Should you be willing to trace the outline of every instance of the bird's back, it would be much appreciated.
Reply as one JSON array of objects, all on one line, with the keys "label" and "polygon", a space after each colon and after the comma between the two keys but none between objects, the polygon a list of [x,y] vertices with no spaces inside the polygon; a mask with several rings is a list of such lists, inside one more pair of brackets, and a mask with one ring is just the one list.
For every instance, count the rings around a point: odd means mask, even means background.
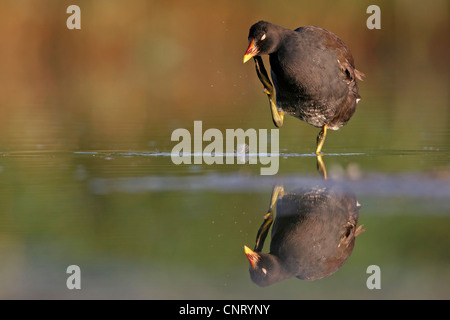
[{"label": "bird's back", "polygon": [[272,77],[277,93],[277,105],[287,113],[317,127],[321,127],[325,124],[329,125],[330,129],[337,129],[348,121],[356,109],[356,99],[359,98],[356,78],[361,78],[361,73],[355,69],[352,55],[345,43],[334,34],[322,28],[310,26],[306,26],[293,30],[287,30],[278,50],[270,55]]},{"label": "bird's back", "polygon": [[[355,229],[358,219],[358,212],[356,198],[351,194],[344,192],[338,187],[326,188],[318,187],[287,194],[277,201],[277,215],[272,230],[271,253],[277,256],[284,262],[285,268],[289,270],[299,278],[309,280],[321,278],[334,272],[344,263],[353,248],[353,242],[339,248],[339,242],[348,225]],[[350,235],[350,239],[355,237]]]}]

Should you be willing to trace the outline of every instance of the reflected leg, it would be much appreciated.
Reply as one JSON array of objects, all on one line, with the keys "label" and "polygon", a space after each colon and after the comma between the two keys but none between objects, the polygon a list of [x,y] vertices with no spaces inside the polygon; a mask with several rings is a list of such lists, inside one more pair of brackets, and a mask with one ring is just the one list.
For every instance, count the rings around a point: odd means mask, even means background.
[{"label": "reflected leg", "polygon": [[324,179],[325,180],[327,180],[327,173],[326,168],[321,155],[317,155],[317,169],[318,171]]},{"label": "reflected leg", "polygon": [[270,203],[268,213],[264,215],[264,220],[261,226],[258,231],[255,244],[254,251],[257,252],[261,252],[263,248],[265,239],[267,235],[274,218],[273,214],[273,210],[279,196],[284,196],[284,187],[280,185],[276,185],[273,189]]},{"label": "reflected leg", "polygon": [[262,58],[259,56],[255,56],[254,59],[256,71],[259,78],[264,87],[264,92],[268,95],[270,106],[273,121],[276,127],[280,127],[283,125],[284,117],[284,112],[278,110],[275,100],[274,89],[266,70]]}]

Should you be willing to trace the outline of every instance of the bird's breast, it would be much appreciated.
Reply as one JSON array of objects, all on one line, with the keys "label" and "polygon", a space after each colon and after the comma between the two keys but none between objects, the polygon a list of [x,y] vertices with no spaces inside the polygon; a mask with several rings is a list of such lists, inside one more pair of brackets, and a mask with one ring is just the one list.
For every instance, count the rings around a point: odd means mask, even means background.
[{"label": "bird's breast", "polygon": [[[341,79],[339,65],[335,55],[332,51],[314,50],[305,54],[304,50],[297,48],[297,52],[288,52],[280,50],[275,54],[270,55],[271,72],[272,78],[276,91],[276,96],[277,106],[286,113],[302,120],[314,126],[319,127],[330,123],[335,116],[338,109],[347,99],[349,92],[348,84]],[[341,125],[331,128],[336,129]]]}]

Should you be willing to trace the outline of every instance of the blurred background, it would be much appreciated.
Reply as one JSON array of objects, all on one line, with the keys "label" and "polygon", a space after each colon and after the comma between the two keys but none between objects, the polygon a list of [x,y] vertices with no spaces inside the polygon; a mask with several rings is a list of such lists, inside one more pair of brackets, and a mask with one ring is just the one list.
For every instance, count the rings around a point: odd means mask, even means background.
[{"label": "blurred background", "polygon": [[[50,1],[11,1],[0,1],[0,257],[0,298],[237,298],[295,299],[303,298],[450,298],[450,237],[450,129],[449,1],[248,1]],[[351,48],[357,68],[367,75],[359,84],[362,100],[348,125],[327,137],[324,159],[331,177],[349,185],[363,206],[359,214],[368,231],[361,235],[347,264],[331,277],[313,283],[292,279],[262,290],[250,282],[243,244],[252,246],[275,179],[288,180],[287,190],[319,180],[313,151],[318,130],[289,116],[280,130],[280,171],[277,177],[261,177],[256,165],[174,165],[168,155],[175,143],[170,140],[173,129],[186,128],[192,132],[194,120],[202,120],[205,128],[273,128],[267,100],[252,63],[242,64],[250,26],[261,19],[293,29],[305,25],[317,25],[336,33]],[[65,288],[66,268],[73,263],[82,267],[82,290],[74,292]],[[366,268],[375,263],[382,269],[382,290],[373,291],[366,289]],[[81,7],[81,30],[66,29],[67,7],[73,3]],[[368,30],[366,8],[373,3],[381,8],[381,30]]]}]

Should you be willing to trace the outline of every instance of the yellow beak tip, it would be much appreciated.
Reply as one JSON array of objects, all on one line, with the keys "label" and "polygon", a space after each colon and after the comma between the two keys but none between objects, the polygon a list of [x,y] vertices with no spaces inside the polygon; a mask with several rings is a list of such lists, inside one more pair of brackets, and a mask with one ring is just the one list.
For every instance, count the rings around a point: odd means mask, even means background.
[{"label": "yellow beak tip", "polygon": [[252,254],[253,252],[250,248],[244,245],[244,250],[246,254]]}]

